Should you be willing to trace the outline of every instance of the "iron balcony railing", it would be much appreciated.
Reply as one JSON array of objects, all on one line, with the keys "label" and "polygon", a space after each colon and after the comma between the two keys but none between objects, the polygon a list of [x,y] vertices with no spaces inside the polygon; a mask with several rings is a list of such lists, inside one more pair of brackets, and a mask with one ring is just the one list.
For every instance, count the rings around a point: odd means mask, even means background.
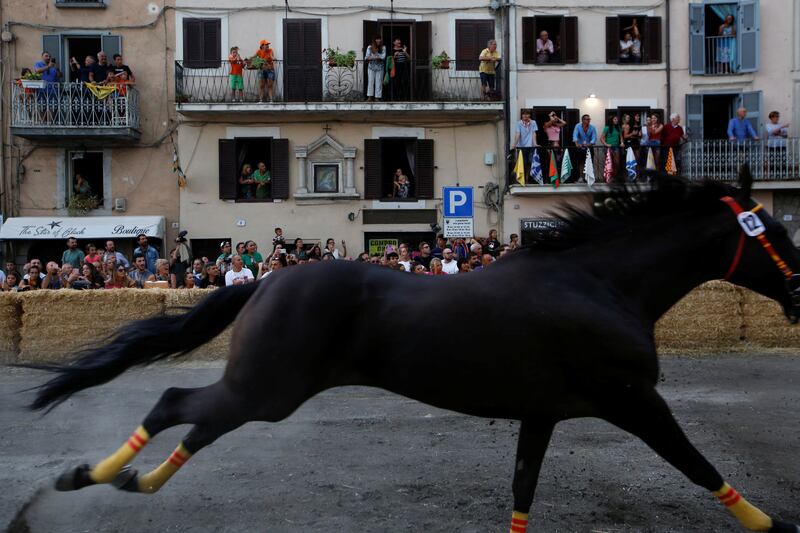
[{"label": "iron balcony railing", "polygon": [[126,128],[139,129],[139,95],[135,87],[129,86],[120,87],[100,100],[81,82],[50,83],[46,82],[34,83],[19,81],[13,83],[11,89],[11,126],[23,128]]},{"label": "iron balcony railing", "polygon": [[[691,180],[705,180],[736,181],[742,164],[748,163],[755,181],[785,181],[800,180],[800,138],[775,138],[767,140],[732,141],[726,140],[693,140],[672,148],[675,167],[679,174]],[[627,150],[622,148],[608,150],[606,146],[594,146],[588,149],[592,158],[592,168],[596,183],[647,182],[648,156],[652,152],[651,166],[660,171],[665,171],[669,157],[669,147],[633,147],[633,162],[631,166],[636,176],[630,174],[626,162]],[[586,183],[586,168],[587,148],[559,148],[537,147],[544,185],[550,185],[549,175],[550,159],[555,158],[554,163],[563,184],[562,170],[565,150],[569,152],[570,161],[573,169],[565,183]],[[539,185],[531,175],[532,152],[525,160],[525,185]],[[509,169],[513,169],[519,155],[515,150],[508,159]],[[511,185],[518,184],[515,173],[510,171]],[[610,172],[606,161],[610,154]]]},{"label": "iron balcony railing", "polygon": [[737,43],[735,36],[714,36],[705,38],[705,73],[711,75],[717,75],[734,74],[738,72]]},{"label": "iron balcony railing", "polygon": [[[383,79],[381,100],[385,102],[476,102],[501,100],[502,72],[498,65],[494,90],[483,92],[476,61],[461,62],[470,69],[458,69],[456,61],[451,60],[446,68],[433,69],[431,65],[410,61],[394,69],[394,73],[383,71],[381,75]],[[363,60],[357,60],[350,66],[337,66],[322,62],[317,66],[292,66],[281,60],[276,60],[269,76],[273,78],[272,102],[357,102],[367,100],[368,69]],[[243,68],[243,96],[237,90],[235,100],[230,78],[230,65],[228,61],[194,66],[183,61],[175,61],[176,104],[199,103],[204,104],[246,102],[251,103],[270,102],[268,91],[261,88],[263,77],[262,70]]]}]

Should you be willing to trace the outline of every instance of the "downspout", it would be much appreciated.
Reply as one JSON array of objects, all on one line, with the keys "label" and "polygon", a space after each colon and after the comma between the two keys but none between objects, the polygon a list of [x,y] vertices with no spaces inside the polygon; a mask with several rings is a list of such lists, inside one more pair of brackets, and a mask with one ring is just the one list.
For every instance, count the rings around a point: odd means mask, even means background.
[{"label": "downspout", "polygon": [[[506,72],[505,85],[503,92],[503,100],[504,104],[503,117],[504,145],[504,151],[498,159],[503,162],[505,169],[505,182],[501,190],[504,194],[508,188],[510,183],[510,172],[506,157],[510,150],[511,139],[509,126],[510,122],[510,109],[511,75],[512,65],[510,58],[511,43],[509,42],[510,36],[510,1],[504,1],[501,5],[500,13],[502,18],[503,36],[503,56],[506,61]],[[499,218],[503,218],[501,213]]]},{"label": "downspout", "polygon": [[666,72],[666,116],[664,117],[665,123],[672,113],[671,108],[671,33],[670,29],[671,17],[670,2],[669,0],[665,0],[666,15],[665,18],[665,29],[666,33],[665,50],[666,60],[665,64]]}]

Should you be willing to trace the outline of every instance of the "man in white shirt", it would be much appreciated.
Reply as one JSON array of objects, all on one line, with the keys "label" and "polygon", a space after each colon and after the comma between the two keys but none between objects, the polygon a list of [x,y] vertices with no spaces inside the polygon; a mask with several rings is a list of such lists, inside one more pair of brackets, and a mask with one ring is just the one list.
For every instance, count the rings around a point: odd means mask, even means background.
[{"label": "man in white shirt", "polygon": [[244,268],[244,263],[240,255],[233,255],[231,263],[231,269],[225,275],[226,286],[235,285],[239,285],[254,282],[254,276],[249,268]]},{"label": "man in white shirt", "polygon": [[452,249],[448,247],[449,248],[444,248],[443,252],[442,269],[445,274],[458,274],[458,264]]}]

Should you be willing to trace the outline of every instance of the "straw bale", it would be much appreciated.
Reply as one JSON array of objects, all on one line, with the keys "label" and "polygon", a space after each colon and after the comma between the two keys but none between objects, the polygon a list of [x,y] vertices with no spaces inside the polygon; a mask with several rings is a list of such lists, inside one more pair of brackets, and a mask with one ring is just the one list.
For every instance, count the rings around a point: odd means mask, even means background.
[{"label": "straw bale", "polygon": [[0,363],[6,364],[11,363],[16,361],[18,355],[22,317],[22,306],[18,293],[0,293]]},{"label": "straw bale", "polygon": [[130,321],[164,314],[165,291],[152,290],[117,289],[113,290],[83,290],[35,291],[21,294],[23,312],[19,359],[28,362],[60,359],[87,345],[94,344],[103,340],[120,326]]},{"label": "straw bale", "polygon": [[[197,304],[214,291],[212,290],[191,289],[181,290],[176,290],[166,291],[165,311],[167,315],[185,312],[187,307],[192,307]],[[231,325],[225,331],[210,341],[187,355],[187,357],[196,360],[213,360],[221,358],[227,358],[231,332]]]},{"label": "straw bale", "polygon": [[704,284],[692,291],[672,307],[658,322],[656,328],[656,341],[659,353],[715,353],[735,351],[744,349],[742,321],[742,290],[726,282],[715,281]]},{"label": "straw bale", "polygon": [[753,349],[766,349],[800,350],[800,328],[791,324],[786,318],[780,305],[776,302],[757,293],[744,289],[744,312],[743,316],[745,328],[745,338],[748,345]]}]

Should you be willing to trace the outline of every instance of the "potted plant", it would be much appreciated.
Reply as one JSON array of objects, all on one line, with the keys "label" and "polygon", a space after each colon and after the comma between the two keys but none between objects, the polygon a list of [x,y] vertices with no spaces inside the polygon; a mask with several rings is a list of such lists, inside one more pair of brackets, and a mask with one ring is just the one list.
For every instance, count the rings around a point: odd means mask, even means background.
[{"label": "potted plant", "polygon": [[70,199],[67,207],[68,211],[71,216],[82,216],[87,214],[91,210],[96,209],[99,205],[99,201],[97,197],[77,194],[73,196]]},{"label": "potted plant", "polygon": [[356,56],[356,52],[352,50],[343,53],[338,47],[334,49],[331,48],[327,49],[323,49],[323,61],[327,62],[330,67],[341,67],[352,68],[355,66]]},{"label": "potted plant", "polygon": [[21,77],[21,83],[24,88],[44,88],[46,83],[45,81],[41,79],[41,75],[42,74],[30,71]]},{"label": "potted plant", "polygon": [[442,53],[431,58],[431,64],[434,69],[445,69],[445,70],[450,68],[450,58],[444,50]]},{"label": "potted plant", "polygon": [[186,94],[181,93],[177,93],[175,97],[176,101],[176,103],[186,103],[190,101],[191,96]]}]

